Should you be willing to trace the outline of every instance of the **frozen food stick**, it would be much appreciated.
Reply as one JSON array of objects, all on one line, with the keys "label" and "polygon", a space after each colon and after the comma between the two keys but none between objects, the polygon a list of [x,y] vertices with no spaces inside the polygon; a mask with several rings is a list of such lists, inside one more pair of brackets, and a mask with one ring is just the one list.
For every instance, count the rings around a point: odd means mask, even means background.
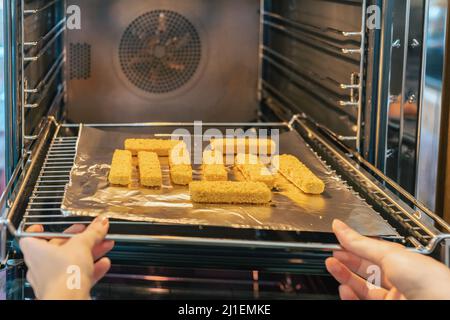
[{"label": "frozen food stick", "polygon": [[219,152],[213,151],[208,150],[203,153],[203,157],[202,174],[203,180],[210,181],[228,181],[228,174],[223,161],[223,154]]},{"label": "frozen food stick", "polygon": [[178,165],[170,167],[170,174],[172,182],[177,185],[188,185],[192,180],[192,167],[189,165]]},{"label": "frozen food stick", "polygon": [[140,178],[140,185],[147,187],[161,187],[162,183],[162,174],[159,159],[157,154],[153,152],[146,152],[142,151],[138,153],[138,162]]},{"label": "frozen food stick", "polygon": [[170,174],[172,182],[177,185],[188,185],[192,180],[192,168],[191,163],[190,156],[185,144],[179,144],[174,147],[169,153],[169,160]]},{"label": "frozen food stick", "polygon": [[190,183],[189,188],[190,188],[191,200],[195,203],[213,203],[236,204],[266,204],[270,202],[272,197],[271,191],[264,183],[254,182],[217,181],[212,182],[210,181],[195,181]]},{"label": "frozen food stick", "polygon": [[203,164],[202,167],[202,176],[203,180],[208,181],[227,181],[228,179],[228,173],[224,165],[222,164]]},{"label": "frozen food stick", "polygon": [[170,151],[178,144],[183,142],[176,140],[151,139],[126,139],[124,145],[125,145],[125,149],[131,151],[134,156],[140,151],[155,152],[160,156],[164,157],[168,156]]},{"label": "frozen food stick", "polygon": [[132,155],[130,151],[120,150],[115,150],[112,160],[111,167],[109,175],[109,182],[112,184],[121,185],[125,186],[131,184],[132,174]]},{"label": "frozen food stick", "polygon": [[275,175],[261,162],[257,156],[250,154],[237,154],[235,162],[235,167],[242,175],[246,181],[260,182],[264,183],[271,189],[275,186]]},{"label": "frozen food stick", "polygon": [[274,157],[273,165],[278,168],[279,173],[305,193],[310,194],[322,194],[325,189],[325,183],[320,179],[299,160],[295,157],[291,155],[282,155]]},{"label": "frozen food stick", "polygon": [[248,138],[235,138],[215,139],[211,139],[210,143],[213,150],[226,154],[250,153],[253,154],[263,154],[270,155],[276,152],[276,143],[272,139],[268,139],[256,138],[246,137]]}]

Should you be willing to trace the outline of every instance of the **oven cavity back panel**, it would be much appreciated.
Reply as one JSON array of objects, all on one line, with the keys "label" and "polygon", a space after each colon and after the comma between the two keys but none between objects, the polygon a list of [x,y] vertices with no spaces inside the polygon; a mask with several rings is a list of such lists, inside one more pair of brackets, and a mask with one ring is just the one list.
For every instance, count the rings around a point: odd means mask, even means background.
[{"label": "oven cavity back panel", "polygon": [[178,90],[190,81],[198,69],[202,56],[202,48],[201,39],[198,32],[193,24],[183,16],[173,11],[163,10],[155,10],[146,13],[134,20],[125,31],[120,42],[119,55],[121,69],[131,83],[140,89],[148,93],[161,94],[172,92]]},{"label": "oven cavity back panel", "polygon": [[[89,123],[112,123],[158,121],[189,121],[238,122],[255,120],[258,103],[257,97],[259,22],[259,0],[192,0],[188,1],[174,0],[167,1],[145,0],[69,0],[68,5],[78,5],[81,10],[81,30],[67,30],[66,45],[71,53],[73,49],[81,50],[80,46],[89,46],[89,61],[69,56],[70,65],[67,74],[67,113],[69,121]],[[78,67],[72,70],[72,64]],[[86,73],[86,64],[90,67]]]},{"label": "oven cavity back panel", "polygon": [[90,77],[91,63],[91,45],[84,43],[70,43],[69,46],[69,76],[68,74],[70,80],[76,79],[81,80],[81,79],[85,80]]}]

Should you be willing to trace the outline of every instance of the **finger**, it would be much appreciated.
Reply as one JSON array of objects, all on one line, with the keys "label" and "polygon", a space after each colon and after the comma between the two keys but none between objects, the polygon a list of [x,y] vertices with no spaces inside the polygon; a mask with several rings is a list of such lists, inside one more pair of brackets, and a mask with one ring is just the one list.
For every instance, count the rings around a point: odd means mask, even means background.
[{"label": "finger", "polygon": [[392,288],[387,294],[385,300],[404,300],[404,298],[400,292],[395,288]]},{"label": "finger", "polygon": [[94,246],[102,242],[106,236],[109,228],[109,220],[104,216],[99,216],[88,226],[84,232],[74,237],[69,241],[76,242],[80,242],[84,245],[93,250]]},{"label": "finger", "polygon": [[[361,258],[351,253],[344,251],[333,251],[333,257],[340,261],[343,264],[352,272],[356,274],[364,279],[366,279],[373,274],[371,271],[371,267],[375,266],[379,267],[373,263],[367,260]],[[382,282],[381,284],[384,288],[389,289],[392,287],[392,284],[386,279],[383,273],[381,278]]]},{"label": "finger", "polygon": [[[63,232],[66,234],[78,234],[84,231],[87,228],[83,225],[79,224],[75,224],[68,228]],[[50,240],[50,244],[51,243],[55,245],[61,245],[67,242],[70,239],[64,238],[57,238]]]},{"label": "finger", "polygon": [[341,300],[360,300],[354,291],[349,286],[345,285],[341,285],[340,287],[339,285],[339,293]]},{"label": "finger", "polygon": [[373,300],[380,300],[385,298],[387,291],[383,289],[370,286],[368,282],[350,271],[349,269],[338,260],[334,258],[330,258],[326,260],[326,265],[327,269],[330,273],[341,285],[345,285],[349,286],[358,297],[362,299]]},{"label": "finger", "polygon": [[115,244],[115,242],[111,240],[106,240],[95,246],[92,252],[93,256],[95,261],[101,258],[106,255],[109,251],[111,251]]},{"label": "finger", "polygon": [[94,274],[93,278],[94,282],[94,285],[104,277],[109,270],[111,266],[111,262],[109,258],[104,257],[95,263],[94,268]]},{"label": "finger", "polygon": [[384,257],[388,254],[402,250],[404,250],[403,246],[394,243],[372,239],[361,235],[339,220],[333,220],[333,230],[343,248],[348,251],[366,260],[372,261],[373,263],[381,266]]},{"label": "finger", "polygon": [[40,233],[44,232],[44,227],[41,225],[33,225],[29,227],[26,230],[26,232],[31,233]]}]

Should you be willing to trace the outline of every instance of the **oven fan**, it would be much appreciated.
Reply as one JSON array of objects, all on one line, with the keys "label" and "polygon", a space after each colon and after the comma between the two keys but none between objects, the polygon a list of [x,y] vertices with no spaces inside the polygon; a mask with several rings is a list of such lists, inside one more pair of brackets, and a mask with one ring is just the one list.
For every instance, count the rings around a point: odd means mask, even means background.
[{"label": "oven fan", "polygon": [[120,42],[119,57],[122,70],[130,82],[140,89],[153,94],[163,94],[177,90],[187,83],[194,75],[200,64],[202,49],[199,35],[193,24],[185,17],[175,12],[166,10],[154,10],[146,13],[134,20],[125,31]]}]

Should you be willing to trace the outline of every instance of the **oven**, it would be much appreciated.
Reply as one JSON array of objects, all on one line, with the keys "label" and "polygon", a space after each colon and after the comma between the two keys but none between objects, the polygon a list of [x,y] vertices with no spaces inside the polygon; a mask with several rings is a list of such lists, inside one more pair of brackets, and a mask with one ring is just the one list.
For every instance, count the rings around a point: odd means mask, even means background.
[{"label": "oven", "polygon": [[[318,158],[396,234],[384,239],[403,243],[411,250],[428,255],[450,265],[450,228],[440,213],[444,121],[447,14],[447,2],[439,0],[214,0],[9,0],[3,2],[4,22],[5,188],[1,201],[0,237],[1,269],[0,294],[7,299],[33,299],[32,291],[24,276],[26,271],[16,240],[29,235],[25,229],[32,224],[43,224],[47,237],[62,237],[64,229],[74,223],[88,223],[92,218],[63,215],[61,205],[76,153],[81,128],[143,130],[161,133],[182,127],[191,130],[198,121],[211,128],[260,128],[290,132],[306,143]],[[333,299],[337,297],[337,284],[325,271],[324,260],[340,247],[331,232],[285,231],[160,224],[112,220],[109,237],[118,243],[110,255],[113,265],[109,274],[92,291],[96,299],[161,299],[241,298],[248,299]]]}]

